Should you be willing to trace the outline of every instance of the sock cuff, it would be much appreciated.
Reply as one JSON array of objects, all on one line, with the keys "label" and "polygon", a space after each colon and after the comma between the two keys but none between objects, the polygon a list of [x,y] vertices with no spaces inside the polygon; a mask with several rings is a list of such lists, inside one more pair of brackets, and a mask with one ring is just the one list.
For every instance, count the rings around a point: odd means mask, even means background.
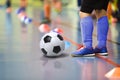
[{"label": "sock cuff", "polygon": [[100,17],[97,21],[97,22],[101,21],[105,22],[103,21],[108,20],[108,17],[107,16],[104,16]]}]

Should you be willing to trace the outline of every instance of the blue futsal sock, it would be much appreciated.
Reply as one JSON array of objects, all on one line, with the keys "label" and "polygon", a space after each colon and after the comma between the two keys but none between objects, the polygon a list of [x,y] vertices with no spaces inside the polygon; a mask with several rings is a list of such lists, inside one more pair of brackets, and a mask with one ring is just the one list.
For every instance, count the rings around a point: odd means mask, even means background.
[{"label": "blue futsal sock", "polygon": [[93,21],[92,17],[88,16],[89,17],[82,18],[80,23],[81,29],[81,33],[83,45],[88,48],[92,48],[92,39],[93,25]]},{"label": "blue futsal sock", "polygon": [[106,47],[107,33],[108,33],[109,25],[107,16],[102,16],[104,17],[99,18],[97,22],[97,37],[98,43],[97,47],[99,48]]}]

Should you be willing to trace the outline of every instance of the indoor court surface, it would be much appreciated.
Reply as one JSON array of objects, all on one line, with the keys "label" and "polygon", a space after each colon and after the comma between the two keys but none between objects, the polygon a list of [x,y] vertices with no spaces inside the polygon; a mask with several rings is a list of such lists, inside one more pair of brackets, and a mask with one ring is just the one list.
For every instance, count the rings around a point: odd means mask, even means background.
[{"label": "indoor court surface", "polygon": [[[110,24],[110,28],[107,43],[108,51],[109,55],[105,57],[101,58],[95,57],[72,57],[71,58],[70,53],[76,50],[77,46],[73,43],[70,42],[70,43],[63,53],[65,54],[61,56],[56,58],[50,58],[43,56],[39,46],[39,41],[40,43],[41,37],[45,34],[40,32],[39,31],[36,25],[31,24],[33,23],[26,25],[22,23],[21,23],[16,14],[15,11],[18,7],[13,7],[13,11],[10,13],[6,13],[5,9],[0,9],[0,80],[113,80],[115,79],[108,78],[105,76],[108,72],[117,67],[119,68],[120,63],[120,24],[118,23],[114,24]],[[81,38],[79,24],[79,18],[78,11],[74,8],[70,8],[64,7],[62,12],[58,14],[58,13],[53,10],[51,16],[52,21],[50,25],[51,29],[57,28],[61,28],[64,32],[63,34],[68,38],[74,42],[79,43],[81,43]],[[28,15],[32,18],[37,21],[41,21],[43,17],[43,9],[39,7],[32,7],[28,6],[27,11]],[[94,36],[93,34],[94,42],[94,46],[96,43],[96,31],[94,31]],[[118,73],[119,75],[115,80],[120,80],[120,74]],[[116,71],[120,73],[120,70],[120,68],[119,71]],[[112,64],[115,62],[117,64]]]}]

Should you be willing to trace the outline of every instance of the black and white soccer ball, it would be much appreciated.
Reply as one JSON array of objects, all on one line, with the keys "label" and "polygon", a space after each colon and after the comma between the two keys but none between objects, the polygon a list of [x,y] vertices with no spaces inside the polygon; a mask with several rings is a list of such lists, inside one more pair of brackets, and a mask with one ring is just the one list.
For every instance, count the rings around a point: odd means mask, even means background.
[{"label": "black and white soccer ball", "polygon": [[65,48],[65,43],[63,38],[59,33],[51,31],[52,32],[47,33],[41,38],[40,43],[40,48],[42,52],[45,56],[51,57],[60,56],[62,53],[63,55],[63,52]]}]

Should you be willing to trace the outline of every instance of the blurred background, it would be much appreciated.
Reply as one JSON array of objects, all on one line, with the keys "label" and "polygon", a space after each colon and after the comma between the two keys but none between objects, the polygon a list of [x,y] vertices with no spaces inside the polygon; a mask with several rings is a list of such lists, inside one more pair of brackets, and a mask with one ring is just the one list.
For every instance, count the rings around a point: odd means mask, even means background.
[{"label": "blurred background", "polygon": [[[74,58],[68,57],[71,52],[77,49],[75,48],[77,47],[75,43],[71,43],[69,44],[67,49],[65,49],[65,53],[66,55],[59,58],[54,58],[54,59],[43,57],[39,47],[39,42],[44,33],[40,32],[39,27],[41,23],[48,23],[51,29],[57,28],[61,28],[64,32],[64,35],[68,37],[71,41],[72,40],[77,43],[81,43],[80,25],[79,20],[80,20],[79,13],[79,12],[81,5],[82,0],[0,0],[0,80],[108,80],[104,75],[115,66],[108,64],[104,61],[101,59],[94,57],[96,58]],[[118,63],[120,63],[120,0],[110,0],[108,7],[108,17],[110,26],[110,30],[109,30],[107,43],[108,51],[110,54],[108,58]],[[97,42],[96,41],[96,25],[93,37],[94,39],[94,46]],[[94,19],[95,20],[97,19],[96,18],[93,11],[92,15]]]}]

